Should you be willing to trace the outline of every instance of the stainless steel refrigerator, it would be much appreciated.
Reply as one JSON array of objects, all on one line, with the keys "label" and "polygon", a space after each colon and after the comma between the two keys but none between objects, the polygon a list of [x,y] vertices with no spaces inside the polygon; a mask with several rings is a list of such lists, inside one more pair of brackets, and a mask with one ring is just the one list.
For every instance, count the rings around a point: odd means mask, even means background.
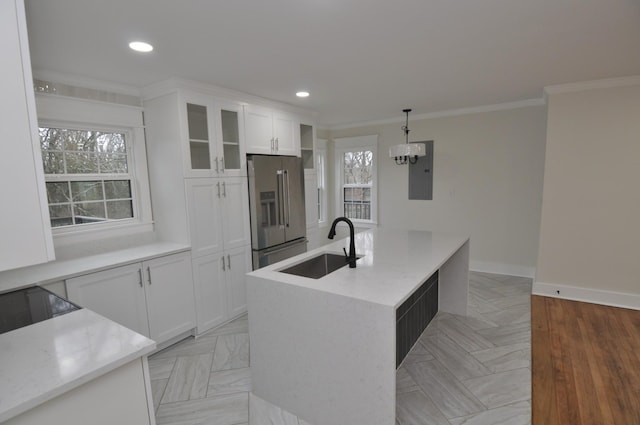
[{"label": "stainless steel refrigerator", "polygon": [[247,155],[247,166],[249,182],[249,196],[252,239],[253,266],[254,270],[274,263],[298,254],[306,252],[307,247],[304,190],[304,173],[301,158],[287,156]]}]

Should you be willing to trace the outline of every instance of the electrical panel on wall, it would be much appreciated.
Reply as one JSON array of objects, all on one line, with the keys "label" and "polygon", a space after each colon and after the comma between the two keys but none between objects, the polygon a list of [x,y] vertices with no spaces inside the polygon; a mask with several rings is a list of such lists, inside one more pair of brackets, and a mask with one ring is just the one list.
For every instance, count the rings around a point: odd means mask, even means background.
[{"label": "electrical panel on wall", "polygon": [[434,141],[424,141],[422,142],[411,142],[414,143],[421,143],[425,145],[426,155],[418,157],[416,163],[409,163],[409,200],[433,200],[433,163]]}]

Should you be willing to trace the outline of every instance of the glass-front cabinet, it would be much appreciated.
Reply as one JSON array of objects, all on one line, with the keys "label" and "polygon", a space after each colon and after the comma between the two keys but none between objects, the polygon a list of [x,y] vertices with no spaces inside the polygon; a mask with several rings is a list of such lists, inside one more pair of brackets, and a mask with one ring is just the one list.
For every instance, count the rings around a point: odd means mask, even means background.
[{"label": "glass-front cabinet", "polygon": [[243,160],[244,156],[244,129],[241,105],[231,102],[221,101],[205,95],[195,94],[191,95],[185,95],[183,100],[186,125],[188,155],[185,155],[185,177],[208,177],[237,176],[246,174],[246,166]]},{"label": "glass-front cabinet", "polygon": [[246,175],[246,166],[244,140],[244,119],[241,105],[231,102],[217,101],[216,106],[217,136],[221,161],[219,171],[225,175]]},{"label": "glass-front cabinet", "polygon": [[301,123],[299,127],[300,134],[300,138],[301,154],[304,169],[314,169],[314,129],[312,125],[305,124]]},{"label": "glass-front cabinet", "polygon": [[193,170],[211,170],[211,142],[209,138],[208,106],[195,104],[191,103],[187,103],[188,138],[189,142],[190,158],[190,168]]}]

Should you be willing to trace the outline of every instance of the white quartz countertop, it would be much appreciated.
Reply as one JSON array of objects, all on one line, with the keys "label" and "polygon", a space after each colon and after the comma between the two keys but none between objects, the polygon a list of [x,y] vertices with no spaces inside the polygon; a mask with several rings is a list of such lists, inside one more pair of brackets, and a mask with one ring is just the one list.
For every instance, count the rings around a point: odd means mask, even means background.
[{"label": "white quartz countertop", "polygon": [[357,261],[357,267],[353,269],[346,266],[319,279],[314,279],[278,272],[283,269],[325,252],[330,252],[344,255],[342,248],[349,250],[349,238],[343,239],[255,271],[248,275],[336,294],[389,306],[396,308],[411,294],[417,289],[422,282],[442,266],[446,260],[470,239],[466,236],[432,232],[378,228],[355,234],[356,254],[364,256]]},{"label": "white quartz countertop", "polygon": [[0,336],[0,423],[11,418],[127,363],[151,352],[156,346],[155,342],[89,310],[83,309],[5,333]]},{"label": "white quartz countertop", "polygon": [[56,260],[48,263],[7,271],[0,273],[0,292],[3,292],[20,288],[69,278],[87,273],[91,273],[118,266],[145,260],[159,256],[172,254],[190,249],[188,245],[170,242],[156,242],[148,244],[133,246],[128,248],[63,260]]}]

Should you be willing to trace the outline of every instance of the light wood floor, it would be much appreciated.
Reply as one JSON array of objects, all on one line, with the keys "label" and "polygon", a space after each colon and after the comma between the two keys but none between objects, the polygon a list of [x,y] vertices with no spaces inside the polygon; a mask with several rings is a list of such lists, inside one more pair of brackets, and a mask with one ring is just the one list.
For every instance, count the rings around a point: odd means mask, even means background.
[{"label": "light wood floor", "polygon": [[640,424],[640,312],[631,310],[537,296],[532,296],[532,405],[533,425],[573,425],[604,424],[627,425]]}]

